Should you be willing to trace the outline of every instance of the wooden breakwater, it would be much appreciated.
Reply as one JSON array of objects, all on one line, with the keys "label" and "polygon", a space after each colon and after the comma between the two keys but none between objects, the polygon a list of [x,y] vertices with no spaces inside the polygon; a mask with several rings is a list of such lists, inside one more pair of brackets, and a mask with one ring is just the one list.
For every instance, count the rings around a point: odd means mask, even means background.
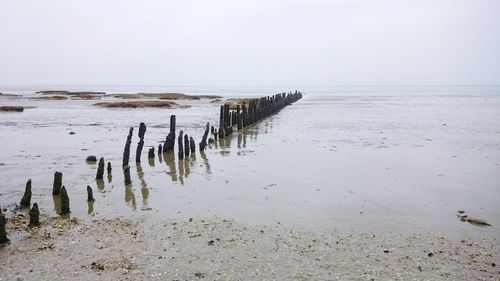
[{"label": "wooden breakwater", "polygon": [[[218,129],[206,122],[204,133],[199,144],[199,152],[209,171],[208,161],[204,151],[209,143],[213,143],[214,139],[207,139],[210,132],[216,140],[220,140],[230,135],[236,130],[243,130],[247,127],[269,116],[278,112],[285,107],[301,99],[303,93],[296,91],[295,92],[283,93],[265,97],[249,99],[231,104],[227,103],[220,106]],[[174,155],[176,128],[176,115],[171,115],[170,120],[170,129],[163,144],[158,144],[158,156],[160,160],[164,158],[167,166],[171,166],[171,170],[175,170]],[[66,189],[62,182],[62,172],[55,172],[52,192],[57,212],[64,217],[70,214],[70,200]],[[185,170],[186,178],[190,168],[187,162],[191,154],[194,158],[196,147],[194,138],[180,130],[177,141],[178,145],[179,170]],[[29,227],[40,227],[39,211],[38,204],[35,202],[30,210],[32,181],[28,179],[20,207],[29,209]],[[131,188],[130,168],[129,164],[130,150],[134,128],[130,126],[123,151],[122,167],[124,174],[124,183],[127,190]],[[146,128],[145,123],[140,123],[138,135],[139,140],[136,152],[136,165],[140,167],[141,158]],[[102,156],[99,161],[95,179],[98,188],[104,188],[103,178],[105,169],[105,162]],[[5,228],[7,219],[0,209],[0,245],[9,242]],[[91,186],[87,185],[87,201],[93,210],[94,197]],[[112,178],[111,171],[112,171],[111,162],[107,162],[108,181],[111,182]],[[148,150],[148,159],[154,159],[154,145]],[[88,156],[86,161],[97,162],[96,156]],[[184,161],[186,159],[182,166],[180,161]],[[181,172],[181,182],[183,172]]]},{"label": "wooden breakwater", "polygon": [[[237,104],[235,109],[231,110],[231,105],[227,103],[220,106],[219,127],[217,134],[219,138],[223,138],[233,133],[235,126],[237,130],[243,129],[279,111],[288,105],[293,103],[302,98],[302,93],[296,90],[295,92],[283,93],[265,97],[250,99],[247,105],[244,101],[242,104]],[[212,131],[215,135],[215,130]]]}]

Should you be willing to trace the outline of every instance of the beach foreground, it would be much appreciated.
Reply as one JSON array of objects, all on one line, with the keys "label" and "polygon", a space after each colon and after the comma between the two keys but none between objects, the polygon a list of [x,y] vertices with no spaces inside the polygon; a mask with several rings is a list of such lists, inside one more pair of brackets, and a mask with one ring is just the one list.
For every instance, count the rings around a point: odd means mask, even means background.
[{"label": "beach foreground", "polygon": [[85,222],[76,218],[70,219],[46,217],[42,219],[42,227],[29,230],[24,228],[24,215],[20,212],[7,224],[10,230],[16,229],[11,244],[3,246],[0,257],[0,280],[30,280],[35,276],[40,280],[53,280],[56,275],[58,280],[143,280],[147,279],[170,280],[384,280],[499,280],[499,244],[497,239],[453,239],[433,234],[421,234],[403,235],[395,233],[347,232],[325,229],[310,230],[279,224],[263,226],[244,224],[218,218],[185,221],[153,219],[132,220],[117,218]]}]

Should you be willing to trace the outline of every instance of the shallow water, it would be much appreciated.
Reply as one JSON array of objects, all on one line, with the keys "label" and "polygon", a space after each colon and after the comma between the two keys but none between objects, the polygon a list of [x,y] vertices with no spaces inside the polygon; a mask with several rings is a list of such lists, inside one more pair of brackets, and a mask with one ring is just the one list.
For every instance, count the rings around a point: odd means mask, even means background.
[{"label": "shallow water", "polygon": [[[165,155],[150,164],[147,158],[147,148],[163,142],[168,131],[169,115],[177,115],[177,127],[200,142],[206,122],[218,122],[218,105],[203,101],[192,102],[189,109],[149,109],[115,110],[96,108],[91,105],[96,101],[36,101],[24,99],[2,99],[2,105],[31,105],[37,107],[21,113],[0,113],[0,176],[3,181],[0,187],[0,205],[4,207],[19,203],[27,180],[31,177],[33,184],[33,202],[38,202],[43,211],[56,215],[51,191],[54,171],[63,171],[63,183],[70,194],[72,215],[86,219],[122,216],[156,216],[164,218],[180,218],[216,216],[254,224],[284,223],[309,227],[336,227],[341,229],[367,231],[426,232],[463,236],[499,236],[500,217],[500,90],[481,91],[444,89],[355,89],[311,90],[304,98],[273,116],[208,148],[205,154],[198,153],[188,160],[179,161],[176,155]],[[135,127],[131,150],[131,186],[124,185],[121,163],[124,144],[130,125]],[[85,162],[86,155],[101,157],[113,164],[112,180],[105,176],[103,186],[94,180],[98,164],[89,165]],[[134,163],[138,124],[145,121],[147,127],[141,167]],[[493,227],[482,228],[458,221],[457,210],[463,210],[470,216],[487,220]],[[259,89],[236,92],[228,90],[196,90],[192,93],[217,93],[225,95],[258,95]],[[96,202],[91,206],[86,203],[86,184],[92,185]],[[28,93],[32,90],[11,90],[3,93]]]}]

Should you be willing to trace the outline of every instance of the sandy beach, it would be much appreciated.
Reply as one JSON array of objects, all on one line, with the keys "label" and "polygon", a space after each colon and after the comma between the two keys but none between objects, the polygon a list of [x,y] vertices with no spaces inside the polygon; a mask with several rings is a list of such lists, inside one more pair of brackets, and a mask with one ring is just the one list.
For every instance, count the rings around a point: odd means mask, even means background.
[{"label": "sandy beach", "polygon": [[281,225],[247,225],[217,218],[199,220],[175,221],[146,218],[139,220],[120,219],[100,220],[84,223],[77,219],[65,219],[51,218],[44,221],[44,227],[21,232],[20,241],[3,247],[0,257],[2,280],[31,280],[35,273],[38,280],[52,280],[57,273],[57,280],[286,280],[499,280],[499,243],[498,239],[451,239],[440,235],[426,234],[403,235],[389,232],[340,232],[334,229],[320,231]]}]

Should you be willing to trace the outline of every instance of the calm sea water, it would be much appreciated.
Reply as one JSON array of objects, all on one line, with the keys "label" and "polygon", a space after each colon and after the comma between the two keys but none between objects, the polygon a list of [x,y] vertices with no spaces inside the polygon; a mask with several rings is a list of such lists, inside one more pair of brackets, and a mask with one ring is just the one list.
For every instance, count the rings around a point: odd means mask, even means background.
[{"label": "calm sea water", "polygon": [[[213,217],[233,218],[239,221],[258,224],[284,223],[310,227],[335,227],[340,229],[370,231],[429,232],[463,236],[497,236],[500,232],[500,93],[500,87],[488,86],[459,87],[296,87],[307,94],[302,100],[261,122],[209,147],[205,154],[196,153],[194,157],[182,161],[165,154],[160,161],[156,156],[154,163],[147,160],[147,147],[160,144],[167,134],[170,114],[177,115],[177,127],[200,142],[205,122],[218,123],[218,105],[203,101],[192,102],[189,109],[161,109],[107,110],[91,106],[96,101],[36,101],[28,99],[0,99],[2,105],[27,105],[36,107],[21,113],[0,113],[0,178],[0,206],[11,207],[21,199],[26,181],[31,178],[33,182],[33,202],[38,202],[43,211],[56,216],[51,190],[54,171],[61,171],[71,199],[72,215],[80,218],[160,216],[166,218]],[[0,92],[31,96],[35,91],[46,89],[91,90],[112,93],[155,92],[181,92],[197,94],[219,94],[223,96],[263,96],[290,89],[285,87],[233,88],[214,87],[78,86],[3,86]],[[147,125],[142,165],[131,164],[132,185],[125,187],[120,166],[125,139],[130,125],[135,127],[131,155],[138,141],[137,130],[140,121]],[[111,162],[114,167],[112,179],[98,186],[95,180],[96,165],[85,164],[85,157],[92,154]],[[463,210],[470,216],[487,220],[493,227],[481,228],[458,221],[457,210]],[[92,205],[86,203],[86,185],[92,185],[97,201]]]}]

